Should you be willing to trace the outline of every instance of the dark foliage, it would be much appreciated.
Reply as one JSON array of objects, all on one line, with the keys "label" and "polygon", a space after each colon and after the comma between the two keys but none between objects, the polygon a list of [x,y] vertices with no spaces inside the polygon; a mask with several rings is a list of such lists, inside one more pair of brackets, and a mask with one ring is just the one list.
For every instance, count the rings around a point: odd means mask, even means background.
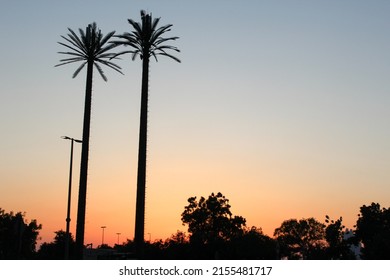
[{"label": "dark foliage", "polygon": [[268,236],[263,234],[261,228],[252,227],[249,229],[245,229],[243,234],[232,239],[228,246],[227,246],[231,251],[225,255],[225,258],[230,259],[257,259],[266,260],[277,259],[277,244],[275,240]]},{"label": "dark foliage", "polygon": [[381,208],[379,203],[373,203],[369,206],[363,205],[360,209],[359,217],[357,221],[355,234],[356,236],[357,242],[361,242],[363,245],[361,257],[364,259],[390,259],[390,208]]},{"label": "dark foliage", "polygon": [[330,219],[327,215],[325,222],[326,222],[327,226],[325,230],[325,236],[328,246],[326,249],[326,259],[345,260],[352,259],[356,258],[351,250],[352,242],[352,238],[348,239],[345,238],[345,227],[342,223],[342,217],[341,217],[335,221]]},{"label": "dark foliage", "polygon": [[14,214],[13,212],[7,213],[2,209],[0,207],[0,259],[33,259],[35,256],[36,246],[38,234],[42,227],[35,219],[28,222],[24,220],[24,215],[20,212]]},{"label": "dark foliage", "polygon": [[324,248],[326,247],[325,234],[325,225],[312,218],[298,220],[292,219],[283,222],[281,226],[275,230],[274,235],[278,241],[281,258],[286,257],[289,259],[320,259],[324,258]]},{"label": "dark foliage", "polygon": [[[60,260],[64,259],[65,255],[66,233],[65,231],[61,230],[55,232],[55,234],[54,241],[50,243],[44,242],[41,246],[38,252],[37,253],[37,258],[39,259],[50,260]],[[75,251],[75,243],[74,238],[71,233],[70,235],[70,239],[69,248],[70,253],[69,254],[70,259],[74,259]]]},{"label": "dark foliage", "polygon": [[189,204],[186,206],[181,219],[184,224],[188,225],[188,231],[190,234],[190,241],[191,249],[195,256],[208,259],[213,258],[220,258],[221,250],[225,247],[226,243],[230,241],[234,238],[240,236],[244,233],[245,219],[240,216],[233,216],[230,210],[231,207],[227,198],[220,193],[215,194],[213,193],[207,198],[201,197],[198,202],[195,196],[188,199]]}]

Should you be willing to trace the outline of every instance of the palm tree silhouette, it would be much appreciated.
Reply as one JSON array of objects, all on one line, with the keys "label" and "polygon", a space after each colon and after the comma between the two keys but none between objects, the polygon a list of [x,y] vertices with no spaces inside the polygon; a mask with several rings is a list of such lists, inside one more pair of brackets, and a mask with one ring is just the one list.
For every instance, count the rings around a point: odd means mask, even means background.
[{"label": "palm tree silhouette", "polygon": [[176,47],[163,44],[169,41],[175,40],[179,37],[170,37],[166,38],[160,37],[165,33],[171,30],[172,23],[158,28],[157,28],[160,18],[152,19],[152,15],[147,13],[141,9],[141,23],[128,19],[129,24],[135,29],[130,33],[114,36],[123,40],[113,41],[114,44],[127,46],[133,49],[116,54],[120,55],[128,53],[132,54],[132,61],[139,55],[142,62],[142,76],[141,99],[140,125],[139,138],[138,164],[137,183],[136,213],[135,232],[136,255],[142,259],[144,251],[144,231],[145,209],[145,190],[146,168],[147,134],[148,91],[149,77],[149,62],[152,55],[157,62],[157,56],[161,55],[169,57],[180,63],[180,59],[166,52],[170,50],[181,52]]},{"label": "palm tree silhouette", "polygon": [[86,197],[87,185],[88,159],[89,149],[90,127],[91,102],[92,96],[93,66],[95,66],[104,81],[107,81],[100,64],[107,66],[122,74],[119,66],[109,60],[114,57],[115,53],[109,53],[116,45],[107,43],[114,34],[115,30],[104,36],[98,28],[95,22],[87,26],[85,32],[79,28],[80,37],[69,27],[67,37],[61,36],[67,43],[57,42],[61,45],[71,50],[67,52],[58,52],[61,54],[69,55],[70,58],[61,59],[59,64],[55,67],[71,63],[82,62],[73,75],[74,79],[86,65],[87,70],[84,113],[82,147],[79,190],[78,207],[76,231],[76,258],[83,259],[83,250],[85,223]]}]

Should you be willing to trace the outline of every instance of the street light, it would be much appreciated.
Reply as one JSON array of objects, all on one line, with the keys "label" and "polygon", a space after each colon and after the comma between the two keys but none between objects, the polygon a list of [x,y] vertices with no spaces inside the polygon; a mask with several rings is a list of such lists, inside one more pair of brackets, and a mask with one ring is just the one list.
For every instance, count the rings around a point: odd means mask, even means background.
[{"label": "street light", "polygon": [[102,246],[104,243],[104,229],[107,227],[105,226],[101,226],[102,230]]},{"label": "street light", "polygon": [[119,237],[121,233],[116,233],[117,235],[117,243],[119,246]]},{"label": "street light", "polygon": [[69,180],[68,197],[67,209],[66,228],[66,233],[65,254],[65,259],[69,259],[69,255],[70,235],[70,223],[71,219],[70,218],[71,198],[72,175],[73,155],[73,144],[74,142],[78,143],[82,143],[82,141],[66,136],[62,136],[61,139],[71,140],[70,164]]}]

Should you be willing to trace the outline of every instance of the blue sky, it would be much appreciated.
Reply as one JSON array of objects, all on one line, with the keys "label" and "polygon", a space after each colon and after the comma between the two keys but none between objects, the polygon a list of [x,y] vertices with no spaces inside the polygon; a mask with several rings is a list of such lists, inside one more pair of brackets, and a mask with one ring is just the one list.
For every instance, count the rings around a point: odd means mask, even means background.
[{"label": "blue sky", "polygon": [[[49,238],[54,230],[64,227],[68,168],[69,145],[60,136],[81,137],[85,80],[85,71],[75,79],[70,78],[77,66],[53,67],[63,57],[56,52],[63,50],[57,43],[70,27],[75,30],[95,21],[104,34],[115,29],[118,34],[129,30],[128,17],[139,21],[139,10],[144,9],[161,19],[161,24],[174,24],[170,35],[181,37],[174,43],[180,50],[181,65],[164,57],[151,65],[147,208],[146,231],[157,237],[164,238],[182,228],[180,215],[188,197],[206,195],[220,191],[230,198],[234,214],[246,216],[248,225],[260,226],[269,234],[286,219],[314,216],[323,222],[325,214],[343,216],[349,228],[355,223],[360,206],[375,201],[388,207],[390,203],[389,173],[390,163],[389,96],[390,51],[390,1],[345,1],[184,1],[138,1],[3,1],[0,5],[0,30],[3,40],[0,49],[0,92],[2,101],[0,105],[1,152],[0,169],[0,206],[6,210],[27,211],[27,218],[37,218],[44,226],[44,238]],[[92,118],[86,241],[95,239],[94,234],[104,222],[113,232],[123,232],[122,236],[132,238],[133,229],[140,92],[141,64],[139,60],[132,62],[130,57],[124,57],[119,63],[125,75],[106,69],[107,84],[95,75]],[[76,208],[79,160],[76,146],[75,151],[73,213]]]}]

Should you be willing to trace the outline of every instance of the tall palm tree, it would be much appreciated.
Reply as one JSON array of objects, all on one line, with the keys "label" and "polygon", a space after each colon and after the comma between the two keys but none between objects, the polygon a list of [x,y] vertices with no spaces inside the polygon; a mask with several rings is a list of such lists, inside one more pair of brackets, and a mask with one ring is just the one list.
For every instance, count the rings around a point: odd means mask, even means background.
[{"label": "tall palm tree", "polygon": [[165,33],[171,30],[171,24],[157,28],[160,18],[152,19],[152,15],[141,10],[141,23],[128,19],[129,24],[135,29],[130,33],[115,36],[123,40],[114,41],[113,44],[128,46],[132,50],[124,51],[117,54],[120,55],[128,53],[132,54],[132,60],[136,59],[138,55],[142,61],[142,75],[141,98],[140,126],[139,137],[138,165],[137,182],[136,214],[135,231],[135,236],[136,254],[141,258],[143,257],[144,247],[144,231],[145,209],[145,190],[146,168],[147,134],[148,91],[149,77],[149,65],[150,57],[153,56],[157,62],[157,55],[166,56],[180,62],[178,58],[168,53],[169,50],[180,52],[175,46],[165,45],[166,42],[178,39],[178,37],[170,37],[166,38],[160,37]]},{"label": "tall palm tree", "polygon": [[86,198],[87,186],[88,157],[89,151],[90,123],[92,91],[93,71],[94,65],[105,82],[107,79],[100,64],[107,66],[122,74],[119,66],[109,60],[114,57],[115,53],[108,52],[116,46],[108,42],[116,32],[113,31],[104,36],[98,28],[95,22],[87,26],[85,32],[79,28],[80,37],[72,29],[68,28],[69,32],[66,37],[61,36],[67,43],[57,42],[71,51],[58,53],[68,55],[71,57],[62,59],[59,64],[55,66],[59,66],[71,63],[81,62],[81,64],[74,73],[72,78],[75,78],[86,65],[87,70],[84,114],[81,161],[78,206],[76,233],[76,258],[81,259],[83,258],[84,237],[85,223]]}]

